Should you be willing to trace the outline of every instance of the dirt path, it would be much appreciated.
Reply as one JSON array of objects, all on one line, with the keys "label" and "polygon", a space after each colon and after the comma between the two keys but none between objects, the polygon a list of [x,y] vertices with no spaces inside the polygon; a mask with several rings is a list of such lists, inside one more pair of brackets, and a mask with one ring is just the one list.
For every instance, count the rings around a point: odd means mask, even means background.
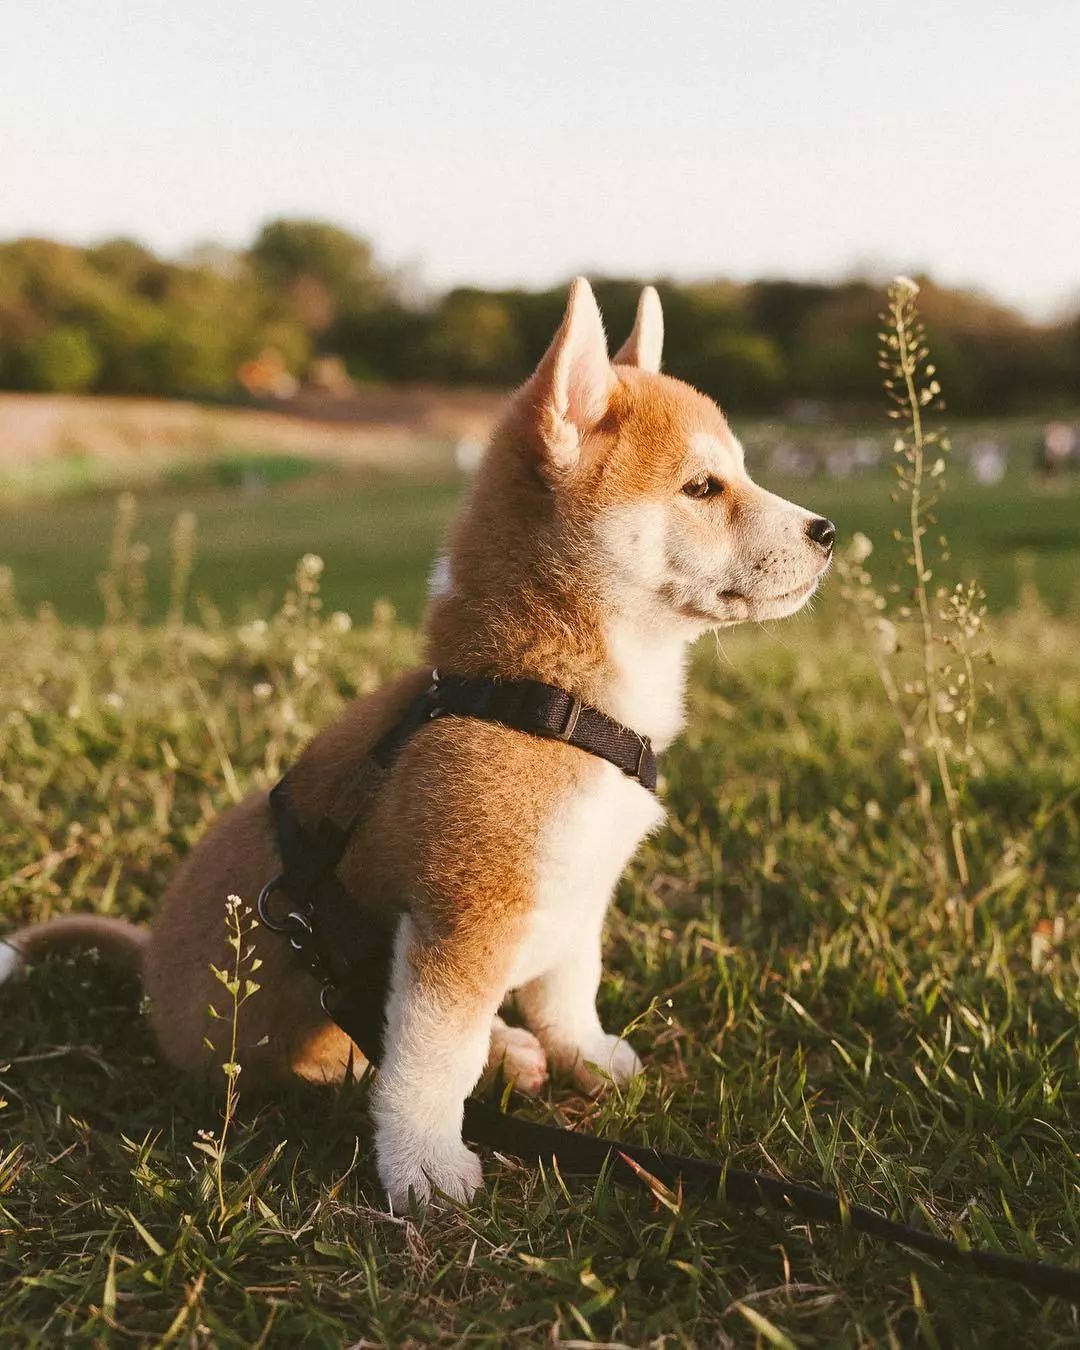
[{"label": "dirt path", "polygon": [[342,402],[303,396],[296,401],[296,413],[254,409],[226,409],[176,401],[0,393],[0,470],[26,467],[35,462],[56,457],[86,457],[107,460],[198,458],[224,452],[295,454],[356,464],[401,463],[401,455],[415,456],[425,441],[453,442],[462,437],[484,437],[502,396],[482,391],[395,388],[362,391]]}]

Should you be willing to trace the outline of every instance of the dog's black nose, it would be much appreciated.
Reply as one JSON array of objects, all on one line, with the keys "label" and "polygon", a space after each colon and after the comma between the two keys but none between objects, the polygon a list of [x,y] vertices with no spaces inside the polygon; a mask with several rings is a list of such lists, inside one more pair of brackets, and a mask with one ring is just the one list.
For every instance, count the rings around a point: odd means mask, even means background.
[{"label": "dog's black nose", "polygon": [[805,529],[810,539],[820,546],[827,552],[831,552],[834,546],[836,535],[835,524],[826,518],[818,517],[809,521]]}]

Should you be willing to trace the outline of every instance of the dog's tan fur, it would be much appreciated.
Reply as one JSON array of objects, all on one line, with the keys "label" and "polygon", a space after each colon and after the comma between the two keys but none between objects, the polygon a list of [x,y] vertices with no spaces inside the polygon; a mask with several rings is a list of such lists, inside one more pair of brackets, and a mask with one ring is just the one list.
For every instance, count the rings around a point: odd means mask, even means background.
[{"label": "dog's tan fur", "polygon": [[[796,609],[810,594],[828,558],[804,538],[808,514],[763,492],[744,475],[741,451],[714,402],[658,372],[663,324],[655,291],[645,292],[633,335],[611,365],[591,290],[579,280],[554,344],[497,429],[450,544],[447,588],[433,600],[426,627],[429,663],[454,673],[540,679],[566,688],[663,744],[680,723],[682,651],[705,628]],[[375,805],[353,834],[339,871],[358,907],[389,905],[402,912],[388,1020],[388,1051],[373,1100],[380,1172],[395,1204],[433,1186],[467,1197],[479,1182],[478,1162],[460,1141],[461,1102],[485,1066],[500,1063],[521,1089],[536,1091],[552,1062],[592,1088],[601,1081],[590,1061],[619,1081],[641,1068],[628,1045],[603,1033],[595,1016],[600,926],[612,883],[638,838],[660,818],[644,790],[579,750],[483,722],[449,718],[426,725],[408,741]],[[189,1074],[207,1071],[207,1008],[221,991],[209,968],[227,963],[222,904],[233,892],[250,901],[279,866],[266,796],[260,790],[220,819],[180,867],[145,946],[125,927],[81,929],[81,937],[140,951],[155,1033],[169,1062]],[[294,963],[285,940],[259,929],[253,935],[263,989],[242,1007],[239,1041],[246,1082],[337,1078],[363,1058],[321,1011],[316,982]],[[354,703],[309,745],[292,771],[294,800],[302,823],[317,823],[343,779],[425,684],[425,667]],[[701,472],[724,473],[726,491],[709,503],[689,500],[681,487]],[[513,987],[533,1032],[507,1027],[496,1014]],[[12,947],[32,955],[59,925],[16,934]],[[589,835],[610,820],[614,842],[594,850]],[[578,870],[586,892],[576,909],[573,892]]]}]

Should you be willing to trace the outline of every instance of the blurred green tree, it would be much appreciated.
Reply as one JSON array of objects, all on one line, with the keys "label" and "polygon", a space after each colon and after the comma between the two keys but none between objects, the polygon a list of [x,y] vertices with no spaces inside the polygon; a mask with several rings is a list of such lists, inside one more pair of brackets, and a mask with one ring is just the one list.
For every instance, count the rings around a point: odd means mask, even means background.
[{"label": "blurred green tree", "polygon": [[759,410],[774,406],[784,387],[785,362],[776,345],[769,337],[751,332],[721,331],[710,334],[703,343],[699,359],[701,377],[693,383],[714,396],[724,408]]},{"label": "blurred green tree", "polygon": [[436,375],[450,380],[507,386],[517,381],[522,364],[521,344],[510,309],[499,297],[472,290],[455,290],[447,295],[437,309],[429,342],[429,350]]},{"label": "blurred green tree", "polygon": [[341,315],[359,313],[373,308],[386,294],[386,281],[377,266],[371,245],[365,240],[331,224],[314,220],[279,218],[263,226],[248,254],[256,275],[267,288],[283,297],[300,322],[313,334],[327,330]]},{"label": "blurred green tree", "polygon": [[[85,249],[35,237],[0,243],[0,385],[14,388],[63,389],[216,398],[236,393],[239,367],[271,350],[290,375],[301,378],[319,356],[339,356],[355,378],[397,381],[440,379],[508,386],[526,378],[562,318],[565,286],[541,290],[458,288],[437,299],[405,299],[401,281],[382,269],[368,240],[319,220],[280,218],[267,223],[247,251],[204,245],[181,260],[165,260],[131,239],[114,238]],[[746,285],[724,280],[693,283],[657,282],[665,312],[664,368],[736,409],[780,409],[791,399],[812,399],[825,406],[877,403],[878,373],[874,360],[881,288],[861,279],[832,284],[767,279]],[[1067,410],[1080,396],[1080,314],[1054,324],[1036,324],[980,295],[935,286],[922,277],[922,308],[953,410],[961,414]],[[641,283],[636,278],[612,277],[595,281],[613,352],[630,331]]]},{"label": "blurred green tree", "polygon": [[22,369],[26,387],[39,391],[69,393],[84,392],[92,387],[100,371],[101,358],[87,329],[75,324],[60,324],[47,330],[27,344],[22,351]]}]

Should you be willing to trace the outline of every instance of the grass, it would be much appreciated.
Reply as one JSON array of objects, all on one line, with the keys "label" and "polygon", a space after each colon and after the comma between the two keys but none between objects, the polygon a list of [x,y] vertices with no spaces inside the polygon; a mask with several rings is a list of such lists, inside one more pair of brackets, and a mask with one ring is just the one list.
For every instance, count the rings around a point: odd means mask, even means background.
[{"label": "grass", "polygon": [[[200,539],[193,579],[194,591],[231,618],[248,610],[268,611],[279,601],[294,561],[305,551],[315,547],[329,565],[324,597],[328,606],[367,616],[378,599],[390,596],[406,616],[415,619],[422,608],[427,573],[460,491],[456,484],[323,478],[259,491],[208,489],[170,493],[139,502],[138,537],[149,544],[148,603],[151,616],[163,617],[168,595],[168,539],[175,517],[184,510],[195,511]],[[0,518],[0,562],[13,566],[22,603],[31,608],[47,600],[66,621],[95,622],[102,612],[99,582],[116,511],[112,499],[99,498],[33,508]]]},{"label": "grass", "polygon": [[[689,730],[664,763],[669,821],[622,882],[609,928],[602,1012],[612,1029],[628,1025],[649,1066],[642,1088],[593,1106],[562,1085],[524,1111],[810,1181],[942,1233],[1013,1252],[1067,1259],[1080,1242],[1078,1026],[1080,1022],[1080,666],[1075,623],[1050,613],[1029,589],[1023,607],[993,621],[995,693],[965,802],[971,887],[964,899],[935,890],[902,743],[859,628],[832,584],[814,614],[771,629],[735,633],[695,653]],[[2,1345],[399,1345],[532,1343],[654,1345],[1078,1345],[1078,1310],[857,1238],[771,1214],[676,1203],[485,1159],[488,1188],[471,1209],[392,1219],[383,1214],[362,1087],[248,1102],[243,1089],[222,1150],[221,1099],[173,1078],[158,1060],[131,981],[84,956],[46,962],[0,997],[0,1340]],[[384,610],[357,630],[295,606],[265,622],[140,626],[115,607],[111,621],[91,628],[9,612],[0,636],[0,923],[89,909],[147,919],[183,852],[236,792],[271,783],[310,733],[349,697],[416,657],[416,636]],[[398,512],[370,486],[349,501],[297,494],[274,549],[298,551],[327,528],[367,503],[355,530],[406,576],[451,504],[436,491],[397,492]],[[216,560],[245,558],[260,581],[270,545],[254,542],[266,497],[242,520],[224,499],[215,518]],[[110,520],[105,509],[80,541],[97,568]],[[139,595],[128,574],[119,597]]]}]

